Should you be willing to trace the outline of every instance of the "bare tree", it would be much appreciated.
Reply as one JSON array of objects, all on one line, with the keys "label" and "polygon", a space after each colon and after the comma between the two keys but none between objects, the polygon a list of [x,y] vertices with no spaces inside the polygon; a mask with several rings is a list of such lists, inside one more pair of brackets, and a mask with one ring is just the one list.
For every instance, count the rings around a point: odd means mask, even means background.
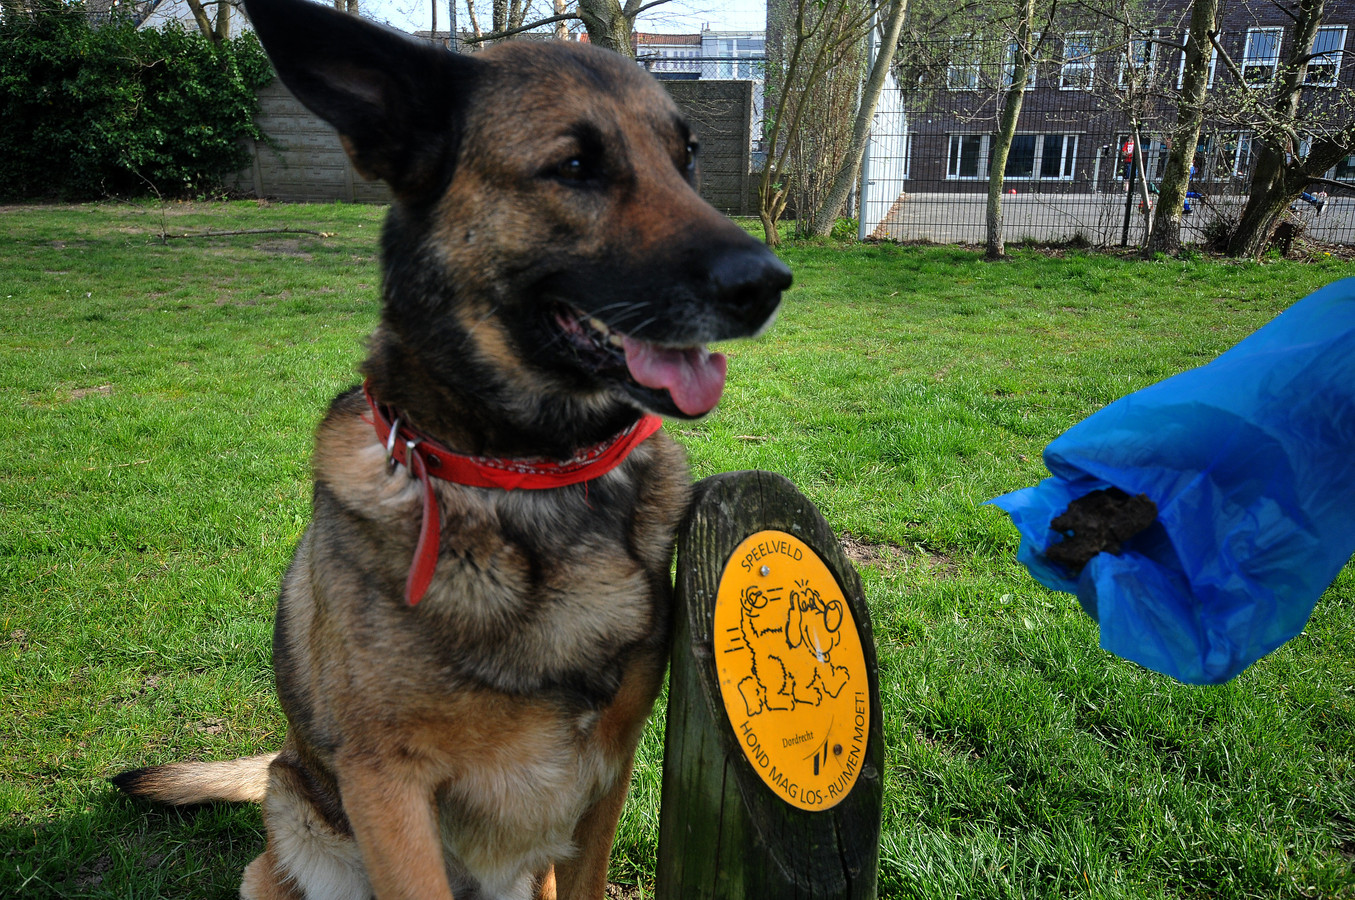
[{"label": "bare tree", "polygon": [[1006,177],[1027,92],[1037,66],[1071,18],[1089,19],[1095,15],[1081,3],[1075,5],[1054,0],[979,0],[959,5],[941,0],[912,0],[918,15],[912,16],[899,51],[899,82],[913,107],[926,108],[929,94],[939,91],[952,97],[945,104],[953,107],[957,118],[977,124],[991,135],[972,175],[988,179],[985,212],[986,258],[999,259],[1005,256],[1004,212]]},{"label": "bare tree", "polygon": [[836,176],[825,197],[814,212],[809,230],[812,235],[823,236],[830,233],[837,218],[860,174],[863,155],[875,112],[898,46],[899,37],[908,8],[908,0],[890,0],[885,12],[881,38],[866,82],[862,89],[849,144]]},{"label": "bare tree", "polygon": [[[230,38],[231,17],[236,0],[191,0],[185,0],[201,34],[212,44],[221,44]],[[214,7],[215,18],[208,15],[207,7]]]},{"label": "bare tree", "polygon": [[[793,193],[799,191],[802,200],[814,193],[807,179],[823,178],[816,161],[828,159],[828,173],[835,173],[851,134],[844,124],[850,121],[864,58],[863,41],[874,11],[861,0],[784,0],[769,15],[767,83],[769,104],[765,137],[769,155],[758,182],[759,215],[767,245],[779,245],[778,223]],[[815,116],[813,134],[805,129],[806,119],[811,113]],[[833,115],[833,111],[845,107],[845,115]]]},{"label": "bare tree", "polygon": [[1185,53],[1176,125],[1172,133],[1172,143],[1159,192],[1157,212],[1149,238],[1144,247],[1144,253],[1147,257],[1157,253],[1178,254],[1181,248],[1181,224],[1194,156],[1204,119],[1210,52],[1217,31],[1220,0],[1194,0],[1184,49]]},{"label": "bare tree", "polygon": [[497,41],[549,25],[555,25],[555,36],[562,38],[567,35],[567,21],[581,21],[588,34],[589,42],[634,59],[635,53],[631,38],[638,15],[671,0],[626,0],[624,5],[617,0],[576,0],[571,10],[568,0],[553,0],[554,15],[528,21],[530,10],[530,0],[493,0],[492,19],[488,33],[482,28],[475,0],[467,0],[469,18],[473,37],[464,42],[474,44]]},{"label": "bare tree", "polygon": [[1267,85],[1249,77],[1213,38],[1213,46],[1233,77],[1240,119],[1254,128],[1260,150],[1250,185],[1249,197],[1226,249],[1229,256],[1257,258],[1264,250],[1282,214],[1311,183],[1322,182],[1325,171],[1355,150],[1355,118],[1351,91],[1339,89],[1301,104],[1316,35],[1325,15],[1325,0],[1298,0],[1296,8],[1286,9],[1294,21],[1294,36],[1289,52],[1270,81],[1275,86],[1273,97],[1266,101]]},{"label": "bare tree", "polygon": [[1015,0],[1013,11],[1014,34],[1010,43],[1010,75],[1007,64],[1003,66],[1005,90],[997,131],[992,143],[986,213],[986,259],[993,260],[1005,258],[1005,243],[1003,225],[1003,202],[1006,165],[1021,111],[1031,69],[1035,62],[1038,43],[1044,39],[1057,7],[1057,0],[1050,3],[1047,20],[1037,39],[1035,32],[1036,0]]}]

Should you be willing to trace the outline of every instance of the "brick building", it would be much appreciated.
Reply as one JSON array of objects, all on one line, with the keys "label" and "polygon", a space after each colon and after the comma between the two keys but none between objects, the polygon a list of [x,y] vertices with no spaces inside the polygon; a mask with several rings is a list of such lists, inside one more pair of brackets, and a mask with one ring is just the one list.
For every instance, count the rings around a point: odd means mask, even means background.
[{"label": "brick building", "polygon": [[[1184,44],[1190,6],[1182,0],[1167,0],[1159,5],[1152,40],[1112,39],[1093,20],[1082,26],[1070,15],[1061,32],[1042,40],[1003,177],[1008,186],[1022,193],[1101,193],[1124,190],[1122,151],[1130,137],[1127,84],[1147,85],[1138,109],[1145,168],[1151,182],[1163,172],[1177,107],[1172,92],[1180,86],[1185,52],[1168,44]],[[909,191],[987,192],[990,150],[1005,87],[1010,83],[1015,47],[968,37],[950,40],[934,57],[945,61],[933,67],[929,87],[904,100],[908,136],[906,169]],[[1355,114],[1355,0],[1329,1],[1323,25],[1317,33],[1300,105],[1323,105],[1348,123]],[[1250,85],[1261,86],[1273,80],[1293,41],[1294,22],[1279,6],[1259,0],[1224,5],[1220,42]],[[1195,160],[1197,181],[1218,191],[1245,192],[1255,157],[1254,134],[1246,125],[1228,121],[1216,111],[1206,122]],[[1221,100],[1235,79],[1215,55],[1210,64],[1209,96]],[[1354,155],[1334,167],[1326,176],[1355,184]]]}]

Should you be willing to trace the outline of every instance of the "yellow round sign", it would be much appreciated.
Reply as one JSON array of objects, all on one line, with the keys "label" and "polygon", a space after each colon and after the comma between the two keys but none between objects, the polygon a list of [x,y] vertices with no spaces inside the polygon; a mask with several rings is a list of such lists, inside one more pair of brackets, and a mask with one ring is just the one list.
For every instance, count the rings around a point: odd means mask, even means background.
[{"label": "yellow round sign", "polygon": [[735,549],[720,578],[714,616],[716,667],[725,709],[743,752],[763,781],[788,804],[810,811],[832,808],[850,792],[862,767],[870,724],[868,677],[858,631],[838,583],[820,557],[806,544],[787,532],[768,530],[749,536]]}]

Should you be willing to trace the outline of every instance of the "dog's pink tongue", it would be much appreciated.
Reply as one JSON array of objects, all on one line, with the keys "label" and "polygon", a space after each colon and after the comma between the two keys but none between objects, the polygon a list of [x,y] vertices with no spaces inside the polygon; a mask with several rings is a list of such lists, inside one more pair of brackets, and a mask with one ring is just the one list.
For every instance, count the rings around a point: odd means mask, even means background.
[{"label": "dog's pink tongue", "polygon": [[658,389],[667,389],[678,409],[688,416],[698,416],[709,412],[717,403],[722,393],[727,374],[727,360],[723,354],[711,352],[703,346],[679,349],[661,347],[626,336],[623,341],[627,364],[632,377],[641,385]]}]

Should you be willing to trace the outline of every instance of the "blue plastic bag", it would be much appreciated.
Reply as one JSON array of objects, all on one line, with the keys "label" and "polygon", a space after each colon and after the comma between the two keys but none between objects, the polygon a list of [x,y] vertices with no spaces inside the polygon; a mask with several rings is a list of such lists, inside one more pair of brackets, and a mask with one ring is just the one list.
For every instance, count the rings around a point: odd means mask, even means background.
[{"label": "blue plastic bag", "polygon": [[[1188,683],[1223,683],[1302,630],[1318,597],[1355,552],[1355,277],[1332,284],[1302,300],[1212,362],[1126,396],[1072,427],[1046,447],[1044,460],[1053,477],[991,501],[1009,514],[1023,537],[1018,558],[1047,587],[1076,594],[1084,609],[1099,622],[1103,649]],[[1158,521],[1125,543],[1120,554],[1098,553],[1076,577],[1043,553],[1063,536],[1051,530],[1051,521],[1081,496],[1113,485],[1131,495],[1144,494],[1157,505]]]}]

